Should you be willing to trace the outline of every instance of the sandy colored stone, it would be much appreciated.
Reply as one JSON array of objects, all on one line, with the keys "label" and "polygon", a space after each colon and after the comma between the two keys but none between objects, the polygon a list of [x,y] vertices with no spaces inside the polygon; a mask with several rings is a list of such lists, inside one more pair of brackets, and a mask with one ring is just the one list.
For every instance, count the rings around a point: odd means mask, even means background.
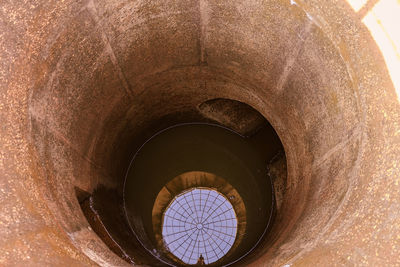
[{"label": "sandy colored stone", "polygon": [[[313,0],[218,1],[210,0],[188,1],[107,1],[99,0],[77,1],[2,1],[0,8],[0,266],[89,266],[93,265],[118,266],[127,264],[107,247],[90,227],[80,208],[74,186],[91,193],[99,186],[120,192],[133,151],[153,132],[177,123],[203,119],[198,113],[198,105],[212,99],[223,98],[240,101],[250,105],[266,117],[277,132],[285,148],[288,175],[281,209],[270,235],[241,263],[256,266],[360,265],[365,266],[395,266],[400,264],[400,103],[399,88],[394,87],[381,51],[362,19],[374,6],[370,4],[358,13],[344,0],[331,1]],[[393,45],[390,49],[398,51],[397,38],[391,38]],[[135,249],[130,257],[135,260]]]}]

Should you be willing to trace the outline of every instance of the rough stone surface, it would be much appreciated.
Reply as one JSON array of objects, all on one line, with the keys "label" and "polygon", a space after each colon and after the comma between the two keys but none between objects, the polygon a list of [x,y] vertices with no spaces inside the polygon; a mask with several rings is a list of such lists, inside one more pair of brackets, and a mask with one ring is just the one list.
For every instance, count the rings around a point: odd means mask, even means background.
[{"label": "rough stone surface", "polygon": [[[358,13],[344,0],[308,0],[220,1],[210,0],[188,1],[107,1],[103,0],[61,1],[24,0],[0,2],[0,266],[89,266],[93,265],[120,266],[128,264],[109,249],[89,226],[78,203],[75,186],[91,194],[98,185],[119,191],[133,151],[145,136],[140,129],[156,130],[175,123],[196,119],[198,105],[210,99],[223,98],[240,101],[250,105],[266,117],[279,134],[285,149],[288,173],[282,205],[271,233],[242,263],[257,266],[288,266],[332,265],[393,266],[400,265],[400,103],[399,88],[394,88],[381,52],[361,19],[374,5],[369,5]],[[398,52],[399,44],[392,39],[391,49]],[[391,33],[382,28],[382,32],[391,37]]]},{"label": "rough stone surface", "polygon": [[243,136],[249,137],[256,133],[256,132],[262,128],[265,122],[265,118],[259,113],[255,110],[249,106],[240,102],[227,99],[211,99],[199,105],[199,110],[202,115],[220,124],[233,130]]},{"label": "rough stone surface", "polygon": [[286,190],[287,173],[286,160],[285,156],[283,152],[279,153],[272,159],[268,165],[268,171],[272,181],[273,182],[276,211],[279,215],[281,213],[281,209],[284,198],[284,197]]}]

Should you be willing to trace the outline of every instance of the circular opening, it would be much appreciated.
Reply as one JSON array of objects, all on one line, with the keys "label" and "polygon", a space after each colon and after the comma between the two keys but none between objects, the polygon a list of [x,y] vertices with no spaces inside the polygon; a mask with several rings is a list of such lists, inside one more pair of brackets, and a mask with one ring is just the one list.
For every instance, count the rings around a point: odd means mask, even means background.
[{"label": "circular opening", "polygon": [[[45,229],[44,235],[52,240],[59,234],[60,247],[69,247],[71,242],[83,253],[67,249],[76,255],[86,255],[98,263],[113,266],[123,265],[109,260],[116,258],[104,244],[116,254],[137,265],[160,266],[164,264],[152,255],[159,253],[152,228],[152,208],[157,194],[170,179],[188,171],[206,171],[224,178],[240,192],[246,207],[249,229],[246,234],[259,238],[263,232],[256,232],[257,218],[268,218],[268,208],[262,216],[252,200],[271,193],[269,186],[258,187],[241,175],[251,189],[252,195],[246,194],[246,187],[219,169],[188,168],[150,180],[148,174],[132,182],[133,191],[127,220],[124,211],[124,178],[133,155],[143,143],[155,133],[178,123],[197,122],[214,122],[251,137],[258,129],[258,119],[251,120],[256,127],[247,128],[252,109],[239,109],[242,103],[232,104],[232,100],[243,102],[257,110],[274,126],[284,145],[287,161],[278,161],[275,166],[276,212],[273,227],[266,238],[240,264],[281,266],[287,263],[330,265],[327,261],[309,260],[314,257],[334,260],[344,265],[367,260],[374,262],[377,252],[383,259],[394,243],[367,242],[365,233],[371,233],[371,229],[387,229],[387,219],[375,222],[374,218],[390,218],[395,210],[385,195],[395,193],[391,177],[398,177],[398,148],[397,143],[399,104],[382,56],[368,30],[361,22],[373,22],[366,17],[361,21],[361,13],[372,11],[373,4],[355,14],[346,1],[274,1],[244,3],[240,1],[101,1],[51,1],[36,8],[20,6],[14,1],[5,7],[6,31],[3,73],[2,108],[6,114],[2,139],[6,189],[20,197],[5,200],[22,216],[35,223],[34,227],[9,220],[11,228],[4,232],[14,239],[14,224],[20,226],[15,233],[23,233],[28,229]],[[250,163],[246,153],[239,153],[241,162]],[[250,165],[251,175],[256,178],[258,166]],[[231,257],[232,262],[245,253],[244,249]],[[150,164],[148,170],[157,171],[158,165]],[[253,193],[264,188],[264,195]],[[354,247],[365,253],[354,253]],[[352,261],[347,262],[346,255],[351,255]],[[85,219],[79,206],[84,207]],[[146,247],[141,246],[147,236]]]},{"label": "circular opening", "polygon": [[263,153],[264,149],[258,139],[264,135],[262,128],[250,137],[245,137],[229,129],[214,124],[198,123],[176,125],[155,134],[141,146],[134,157],[127,176],[124,191],[125,211],[131,228],[146,249],[166,265],[184,265],[202,263],[217,266],[228,265],[242,258],[250,252],[264,236],[272,220],[274,208],[272,184],[266,162],[270,161],[270,155]]},{"label": "circular opening", "polygon": [[187,264],[198,264],[202,263],[207,264],[213,263],[223,257],[231,248],[235,242],[237,230],[237,218],[232,205],[226,197],[217,191],[210,188],[192,188],[175,197],[166,210],[163,217],[162,233],[164,242],[168,250],[178,258]]}]

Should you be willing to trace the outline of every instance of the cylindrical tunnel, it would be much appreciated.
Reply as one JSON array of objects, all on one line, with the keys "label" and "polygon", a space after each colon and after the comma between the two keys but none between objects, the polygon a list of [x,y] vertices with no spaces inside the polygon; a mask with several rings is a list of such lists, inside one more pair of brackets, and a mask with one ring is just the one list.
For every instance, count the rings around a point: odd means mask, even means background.
[{"label": "cylindrical tunnel", "polygon": [[[5,1],[0,4],[1,89],[0,96],[1,125],[0,130],[0,264],[8,266],[77,266],[174,265],[156,249],[151,250],[140,237],[146,234],[131,229],[152,229],[145,219],[127,221],[122,201],[127,174],[134,155],[143,144],[158,132],[183,123],[212,123],[243,135],[253,135],[263,125],[268,128],[266,153],[270,159],[268,169],[273,184],[275,207],[267,230],[247,253],[238,254],[233,265],[270,266],[349,265],[392,266],[400,264],[400,184],[400,96],[393,83],[393,72],[388,69],[374,32],[390,39],[388,48],[399,61],[400,38],[381,23],[375,32],[365,22],[369,15],[380,16],[379,10],[385,1],[366,1],[362,7],[355,9],[353,1],[290,0],[238,1],[197,0],[193,1],[119,1],[89,0],[27,1]],[[233,179],[224,184],[214,177],[192,183],[201,187],[211,185],[233,193],[230,184],[237,185],[239,195],[242,182]],[[155,190],[147,189],[154,202],[162,187],[161,183]],[[262,200],[264,190],[266,186],[254,186],[255,194]],[[145,225],[141,228],[129,224],[133,222]],[[257,216],[250,215],[248,225]],[[400,4],[393,1],[394,11]]]}]

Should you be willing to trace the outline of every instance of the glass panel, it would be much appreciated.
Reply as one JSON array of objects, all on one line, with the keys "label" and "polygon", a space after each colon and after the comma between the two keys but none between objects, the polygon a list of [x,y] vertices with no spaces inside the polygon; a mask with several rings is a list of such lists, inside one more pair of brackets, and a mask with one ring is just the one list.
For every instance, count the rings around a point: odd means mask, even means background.
[{"label": "glass panel", "polygon": [[237,220],[235,212],[230,202],[221,194],[215,190],[204,188],[195,188],[181,194],[174,199],[164,213],[162,233],[164,241],[170,252],[187,264],[196,264],[201,257],[206,265],[218,260],[224,256],[232,246],[236,238],[237,228]]}]

